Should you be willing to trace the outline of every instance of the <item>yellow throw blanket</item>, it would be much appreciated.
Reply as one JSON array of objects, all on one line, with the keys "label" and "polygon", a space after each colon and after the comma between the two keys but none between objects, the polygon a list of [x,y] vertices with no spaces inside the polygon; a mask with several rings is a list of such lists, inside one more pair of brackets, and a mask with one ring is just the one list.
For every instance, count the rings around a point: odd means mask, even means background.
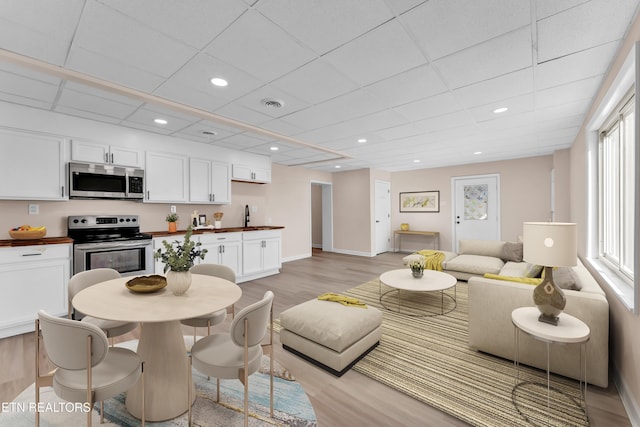
[{"label": "yellow throw blanket", "polygon": [[325,294],[318,296],[318,300],[321,300],[337,302],[343,305],[347,306],[363,308],[368,308],[367,305],[362,302],[356,298],[346,296],[334,293],[325,293]]},{"label": "yellow throw blanket", "polygon": [[444,261],[445,256],[443,252],[432,250],[421,250],[416,252],[424,257],[425,257],[425,268],[430,270],[443,271],[442,264],[443,259]]}]

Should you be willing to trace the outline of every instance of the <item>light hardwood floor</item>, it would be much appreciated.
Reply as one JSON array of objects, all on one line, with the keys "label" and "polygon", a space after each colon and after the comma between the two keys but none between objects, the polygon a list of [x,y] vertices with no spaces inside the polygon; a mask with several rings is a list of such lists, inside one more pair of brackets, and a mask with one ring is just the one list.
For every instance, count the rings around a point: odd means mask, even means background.
[{"label": "light hardwood floor", "polygon": [[[335,427],[361,425],[384,426],[465,426],[465,423],[351,370],[339,379],[289,353],[281,348],[276,333],[275,338],[275,359],[294,374],[298,382],[303,386],[313,405],[321,427]],[[325,292],[341,292],[377,277],[383,272],[400,266],[402,254],[386,253],[372,258],[328,253],[314,250],[311,258],[284,263],[281,274],[241,284],[243,296],[236,306],[236,310],[260,299],[267,290],[275,292],[274,307],[274,318],[289,307],[313,298]],[[33,381],[34,360],[33,333],[0,340],[0,401],[10,401]],[[591,426],[631,426],[615,386],[611,383],[607,389],[590,386],[588,390],[588,409]],[[132,334],[121,339],[130,339],[136,335]]]}]

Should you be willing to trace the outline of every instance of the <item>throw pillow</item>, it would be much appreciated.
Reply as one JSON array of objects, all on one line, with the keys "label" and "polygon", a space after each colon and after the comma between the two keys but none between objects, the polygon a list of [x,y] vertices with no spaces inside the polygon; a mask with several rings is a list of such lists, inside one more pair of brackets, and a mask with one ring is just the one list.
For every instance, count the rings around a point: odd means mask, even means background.
[{"label": "throw pillow", "polygon": [[543,266],[533,264],[529,264],[525,274],[526,277],[540,277],[541,272],[543,271]]},{"label": "throw pillow", "polygon": [[505,242],[503,249],[503,254],[501,258],[506,261],[521,262],[523,261],[523,243],[519,242]]},{"label": "throw pillow", "polygon": [[575,279],[573,274],[573,270],[569,267],[559,267],[553,269],[553,280],[556,285],[562,289],[580,291],[581,287]]}]

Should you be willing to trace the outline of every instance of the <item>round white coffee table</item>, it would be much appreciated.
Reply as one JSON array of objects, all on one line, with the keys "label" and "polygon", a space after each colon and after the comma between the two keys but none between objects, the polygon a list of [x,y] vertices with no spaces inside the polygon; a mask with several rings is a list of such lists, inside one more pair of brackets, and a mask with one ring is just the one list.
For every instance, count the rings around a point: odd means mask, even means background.
[{"label": "round white coffee table", "polygon": [[[441,315],[451,312],[456,308],[457,304],[457,288],[456,290],[457,279],[449,274],[433,270],[424,270],[423,276],[419,278],[414,278],[410,268],[387,271],[381,275],[379,279],[379,299],[381,304],[385,309],[398,312],[406,315],[419,317]],[[439,313],[425,311],[425,305],[414,293],[425,293],[428,292],[440,292],[440,301],[441,309]],[[395,293],[397,297],[396,310],[390,308],[388,302],[386,301],[391,293]],[[406,291],[410,293],[409,297],[405,298],[404,311],[403,308],[403,299],[401,295],[401,291]],[[391,288],[393,288],[383,293],[382,288],[383,284]],[[454,294],[453,296],[443,291],[454,288]],[[445,296],[449,301],[445,310]]]}]

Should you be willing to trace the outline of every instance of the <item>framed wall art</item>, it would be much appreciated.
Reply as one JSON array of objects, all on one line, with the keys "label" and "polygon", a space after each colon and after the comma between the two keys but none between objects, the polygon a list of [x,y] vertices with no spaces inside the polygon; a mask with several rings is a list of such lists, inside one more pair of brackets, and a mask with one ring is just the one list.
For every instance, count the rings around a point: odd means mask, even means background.
[{"label": "framed wall art", "polygon": [[439,212],[439,191],[423,191],[419,192],[399,192],[400,200],[400,212]]}]

